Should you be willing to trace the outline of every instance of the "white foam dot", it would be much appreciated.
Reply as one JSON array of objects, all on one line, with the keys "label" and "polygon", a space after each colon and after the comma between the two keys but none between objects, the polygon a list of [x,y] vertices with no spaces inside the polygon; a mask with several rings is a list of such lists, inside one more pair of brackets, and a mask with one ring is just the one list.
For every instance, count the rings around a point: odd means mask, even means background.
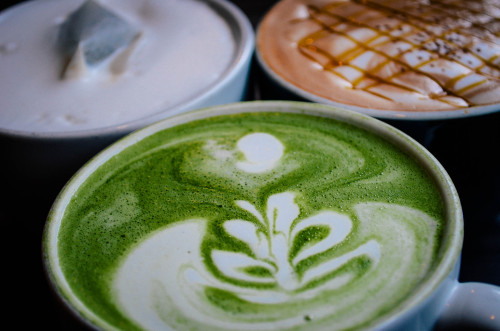
[{"label": "white foam dot", "polygon": [[278,139],[271,135],[266,133],[253,133],[248,135],[247,135],[240,139],[237,144],[238,149],[244,154],[246,161],[236,162],[237,167],[244,171],[252,173],[259,173],[271,170],[281,158],[284,152],[284,146]]}]

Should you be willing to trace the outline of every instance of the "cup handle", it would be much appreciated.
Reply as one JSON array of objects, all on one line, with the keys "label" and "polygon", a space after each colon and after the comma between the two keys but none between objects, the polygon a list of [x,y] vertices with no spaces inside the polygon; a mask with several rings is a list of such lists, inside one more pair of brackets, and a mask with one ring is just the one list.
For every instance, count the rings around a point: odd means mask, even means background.
[{"label": "cup handle", "polygon": [[474,282],[461,283],[457,282],[448,300],[436,326],[435,330],[455,330],[459,329],[490,330],[500,330],[500,287],[490,284]]}]

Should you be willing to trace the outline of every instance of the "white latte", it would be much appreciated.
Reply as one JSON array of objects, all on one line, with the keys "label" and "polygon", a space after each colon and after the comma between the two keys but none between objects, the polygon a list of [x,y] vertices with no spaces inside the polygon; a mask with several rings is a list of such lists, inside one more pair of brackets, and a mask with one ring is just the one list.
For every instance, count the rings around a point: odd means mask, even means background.
[{"label": "white latte", "polygon": [[[235,43],[228,23],[211,7],[202,1],[186,0],[101,0],[95,3],[121,19],[121,28],[127,25],[131,28],[130,38],[126,35],[117,35],[126,38],[124,42],[115,46],[114,52],[107,58],[92,66],[84,66],[85,48],[75,50],[68,65],[67,53],[61,52],[58,40],[61,28],[68,19],[85,1],[79,0],[49,0],[45,1],[31,1],[0,14],[0,128],[6,129],[37,132],[60,132],[101,128],[121,124],[148,116],[184,103],[194,98],[207,89],[225,73],[234,59]],[[109,33],[105,23],[97,26],[101,31],[86,30],[96,41],[101,34]],[[80,19],[87,24],[91,21],[81,15]]]}]

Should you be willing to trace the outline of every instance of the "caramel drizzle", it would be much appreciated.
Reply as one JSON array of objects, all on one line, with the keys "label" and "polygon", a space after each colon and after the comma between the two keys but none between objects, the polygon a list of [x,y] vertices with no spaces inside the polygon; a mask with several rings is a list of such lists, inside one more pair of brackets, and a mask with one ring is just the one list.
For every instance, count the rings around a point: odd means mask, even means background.
[{"label": "caramel drizzle", "polygon": [[[416,15],[410,12],[399,10],[383,4],[371,1],[361,0],[349,0],[355,3],[365,6],[378,11],[383,11],[395,16],[403,20],[411,19],[432,26],[439,22],[439,17],[433,16],[427,13],[427,17],[420,13]],[[472,33],[470,29],[467,31],[461,31],[462,34],[467,36],[474,37],[486,42],[491,42],[492,40],[485,38],[488,35],[479,35]],[[475,23],[474,27],[478,30],[486,31],[491,32],[484,27],[486,26]],[[452,15],[447,14],[446,17],[451,17],[455,19],[461,19],[465,20],[463,17]],[[416,25],[421,28],[425,30],[425,27],[420,26]],[[474,22],[468,21],[472,24]],[[436,13],[437,11],[433,12]]]},{"label": "caramel drizzle", "polygon": [[[429,19],[421,15],[419,16],[408,12],[402,11],[386,6],[382,4],[364,0],[350,0],[353,2],[370,8],[378,11],[382,11],[388,13],[397,17],[401,20],[415,28],[445,42],[455,47],[455,50],[469,51],[467,53],[471,55],[482,62],[483,62],[483,66],[487,65],[500,71],[500,66],[496,65],[493,61],[499,57],[497,56],[487,59],[479,56],[475,53],[471,51],[473,44],[471,43],[462,46],[458,45],[451,39],[447,39],[445,36],[453,32],[458,32],[462,35],[470,38],[474,37],[488,44],[496,44],[482,35],[478,35],[473,33],[462,30],[458,27],[454,29],[445,30],[440,36],[437,35],[430,29],[428,27],[436,24],[436,19]],[[482,25],[477,25],[476,23],[475,27],[481,30],[490,32]],[[423,26],[407,20],[409,19],[423,23],[425,24]],[[458,59],[446,57],[448,59],[454,61]],[[459,62],[471,69],[466,63]],[[458,16],[454,16],[455,19],[462,19]],[[482,72],[477,72],[480,74],[486,74]],[[433,4],[437,2],[434,0]]]},{"label": "caramel drizzle", "polygon": [[[382,83],[388,84],[409,91],[416,91],[406,86],[389,81],[379,77],[372,73],[350,64],[352,60],[366,50],[370,50],[381,55],[386,56],[384,53],[371,48],[364,44],[343,33],[339,33],[355,43],[358,47],[350,50],[338,58],[334,56],[328,52],[310,44],[312,44],[315,40],[313,36],[309,36],[299,42],[299,49],[301,53],[312,60],[317,62],[317,60],[306,52],[305,49],[322,55],[328,59],[328,63],[322,67],[342,79],[349,81],[344,75],[330,69],[347,64],[361,73],[363,75],[350,83],[355,87],[359,84],[364,77],[368,77],[376,82],[362,89],[368,92],[388,100],[394,101],[386,96],[385,96],[372,91],[368,91],[369,88]],[[316,20],[312,14],[310,18],[321,24],[326,29],[335,32],[329,27],[324,25],[320,20]],[[385,61],[377,66],[377,68],[381,67],[390,61]],[[396,75],[394,75],[389,78],[396,77]],[[345,58],[344,60],[338,59],[340,58]],[[351,54],[350,58],[346,57]],[[373,70],[371,71],[375,72],[378,70]]]},{"label": "caramel drizzle", "polygon": [[[366,78],[372,79],[372,83],[361,89],[367,92],[389,100],[390,98],[368,89],[378,84],[386,84],[409,91],[420,92],[405,85],[399,84],[392,80],[408,70],[431,79],[445,91],[445,95],[429,95],[429,97],[450,104],[450,100],[440,99],[444,96],[452,96],[460,98],[472,106],[472,103],[460,95],[473,88],[485,83],[487,79],[477,81],[455,91],[451,90],[452,86],[461,79],[467,77],[470,73],[459,75],[442,84],[431,75],[419,69],[435,60],[432,55],[427,61],[423,61],[414,67],[377,49],[368,45],[382,36],[386,37],[387,41],[374,45],[379,46],[387,43],[400,41],[413,46],[408,49],[398,53],[398,57],[421,48],[430,53],[437,54],[431,50],[423,48],[404,38],[415,34],[415,30],[427,33],[427,37],[432,38],[424,40],[427,44],[432,41],[441,41],[446,45],[451,44],[458,48],[450,39],[445,39],[448,34],[457,30],[445,30],[441,35],[437,35],[430,31],[426,31],[420,26],[401,20],[399,27],[404,23],[415,28],[399,36],[395,36],[358,21],[354,18],[365,12],[362,10],[349,17],[338,15],[327,9],[335,7],[334,3],[321,9],[309,5],[309,18],[321,26],[325,31],[343,36],[353,42],[357,47],[351,49],[336,57],[324,50],[312,45],[317,38],[317,33],[306,37],[299,42],[299,51],[310,59],[320,64],[318,60],[306,52],[310,51],[322,55],[328,59],[327,65],[322,65],[324,69],[348,81],[346,77],[331,69],[346,64],[362,73],[360,78],[350,82],[355,89]],[[334,29],[341,23],[348,23],[360,27],[367,28],[377,33],[374,37],[363,43],[356,40],[346,33]],[[353,59],[366,51],[370,51],[387,58],[369,71],[359,68],[350,63]],[[402,72],[396,73],[384,79],[374,74],[391,61],[401,66]],[[396,14],[399,19],[403,13],[405,17],[412,14],[399,12],[395,9],[362,0],[352,0],[364,6],[375,7],[377,11],[382,11]],[[486,60],[473,53],[468,53],[481,61],[482,65],[472,68],[464,63],[459,62],[467,67],[472,71],[484,76],[489,74],[480,71],[487,65]],[[317,17],[318,14],[324,14],[337,19],[338,23],[330,26]],[[456,58],[438,53],[439,57],[458,62]],[[495,69],[499,67],[491,63],[489,65]],[[492,57],[488,62],[492,61],[497,57]],[[422,21],[426,19],[418,18]]]},{"label": "caramel drizzle", "polygon": [[[396,58],[388,56],[387,54],[367,45],[369,42],[363,43],[353,38],[349,35],[343,32],[334,30],[334,28],[325,24],[320,20],[310,11],[310,18],[319,24],[327,31],[341,35],[356,44],[357,47],[350,50],[345,53],[340,55],[339,58],[343,58],[352,55],[344,60],[336,58],[329,53],[316,47],[312,48],[309,45],[308,49],[319,53],[330,59],[329,63],[323,68],[342,78],[348,80],[344,76],[330,69],[338,65],[348,64],[364,75],[351,83],[355,88],[363,77],[368,77],[376,82],[362,89],[367,92],[376,95],[385,99],[393,101],[391,98],[369,90],[378,84],[385,84],[400,88],[413,92],[420,92],[407,86],[390,81],[405,72],[412,71],[436,81],[448,95],[458,96],[453,92],[438,82],[429,74],[418,69],[418,67],[412,67],[400,60]],[[369,72],[357,67],[350,63],[354,59],[361,53],[368,50],[387,58],[388,60],[384,61]],[[382,67],[392,61],[400,65],[404,70],[384,79],[374,74]],[[367,28],[380,32],[369,26],[341,16],[335,16],[343,22],[353,23],[358,26]],[[323,11],[316,7],[310,6],[311,10],[318,13],[331,14],[329,11]],[[395,38],[387,34],[381,34],[391,38],[390,41],[407,41],[399,37]],[[437,95],[435,96],[428,96],[436,100],[443,95]],[[407,51],[398,54],[401,55],[415,49],[413,48]],[[301,41],[298,46],[303,46],[305,41]],[[315,39],[308,36],[304,40]],[[447,101],[439,100],[440,101],[448,103]],[[313,57],[309,56],[308,57],[315,60]],[[380,35],[375,36],[380,38]]]},{"label": "caramel drizzle", "polygon": [[[439,1],[433,0],[428,6],[448,14],[448,17],[452,17],[458,19],[462,19],[472,24],[472,26],[480,30],[488,31],[498,37],[499,30],[495,31],[490,29],[485,25],[471,20],[466,16],[460,15],[461,11],[465,10],[469,13],[491,17],[491,21],[488,22],[494,21],[499,22],[500,20],[497,18],[488,14],[488,13],[475,10],[467,6],[468,1],[464,1],[463,5],[459,6],[452,2],[443,3]],[[450,10],[449,8],[453,8],[459,10],[457,15],[457,11]]]}]

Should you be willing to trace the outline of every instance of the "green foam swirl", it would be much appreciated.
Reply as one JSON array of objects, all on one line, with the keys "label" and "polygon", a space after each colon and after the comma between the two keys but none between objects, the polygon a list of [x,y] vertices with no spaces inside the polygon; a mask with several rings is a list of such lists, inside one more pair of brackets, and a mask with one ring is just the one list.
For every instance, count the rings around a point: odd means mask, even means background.
[{"label": "green foam swirl", "polygon": [[[181,276],[178,286],[191,304],[192,314],[177,307],[169,288],[160,282],[154,288],[154,314],[164,323],[179,329],[214,329],[289,328],[333,327],[344,328],[365,326],[387,313],[412,293],[432,267],[438,247],[443,211],[442,200],[432,180],[414,161],[380,138],[353,126],[328,119],[296,114],[276,113],[258,113],[215,117],[177,126],[157,133],[126,149],[99,168],[78,190],[66,210],[59,234],[59,253],[63,272],[75,295],[101,318],[118,327],[130,330],[141,329],[142,321],[127,316],[122,299],[115,293],[117,273],[126,265],[129,254],[139,251],[144,244],[169,231],[181,231],[185,224],[199,230],[199,244],[182,253],[193,263],[182,263],[169,256],[180,268],[173,273],[203,278],[194,285]],[[236,145],[241,138],[256,132],[270,134],[283,144],[283,155],[269,171],[250,173],[235,166],[246,158]],[[336,217],[351,219],[352,227],[337,244],[293,262],[294,257],[318,245],[337,230],[327,222]],[[285,233],[281,243],[270,225],[282,210],[297,209],[288,226],[292,229],[309,219],[312,225],[297,234]],[[293,286],[285,289],[274,277],[284,260],[297,276]],[[370,243],[378,243],[381,256],[379,260],[367,253],[359,253],[336,267],[333,262]],[[227,256],[229,251],[237,261],[253,260],[256,264],[235,269],[218,263],[217,256]],[[234,226],[246,226],[257,234],[245,240],[228,230],[231,219]],[[288,208],[271,209],[271,197],[280,197],[289,192]],[[287,245],[288,259],[279,259],[264,247]],[[251,297],[266,292],[271,299],[280,302],[264,303]],[[316,269],[320,275],[305,283],[300,281]],[[208,318],[198,320],[194,314]],[[331,263],[331,269],[321,273]],[[208,317],[222,321],[211,322]],[[175,243],[167,249],[175,250]]]}]

